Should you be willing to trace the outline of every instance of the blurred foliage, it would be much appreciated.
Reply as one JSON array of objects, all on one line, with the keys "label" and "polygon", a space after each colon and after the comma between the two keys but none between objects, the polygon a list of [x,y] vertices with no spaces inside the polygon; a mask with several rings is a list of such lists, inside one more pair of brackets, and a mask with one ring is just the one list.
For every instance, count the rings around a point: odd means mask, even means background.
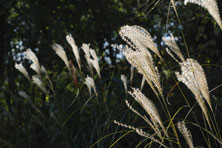
[{"label": "blurred foliage", "polygon": [[[115,44],[125,44],[120,38],[118,34],[119,28],[123,25],[139,25],[147,29],[151,34],[164,58],[165,63],[155,58],[160,70],[165,95],[169,95],[169,102],[177,107],[172,108],[172,113],[176,112],[180,106],[178,105],[185,103],[177,87],[170,94],[169,92],[175,84],[173,71],[180,69],[176,65],[165,52],[161,37],[172,33],[178,38],[177,42],[184,54],[188,57],[182,33],[183,31],[190,56],[198,60],[204,67],[208,80],[209,88],[213,89],[222,83],[221,75],[222,69],[222,34],[218,27],[206,10],[194,5],[184,6],[182,0],[175,1],[181,22],[179,23],[173,10],[170,4],[170,0],[137,0],[55,0],[51,1],[39,0],[1,0],[0,7],[0,143],[1,147],[89,147],[99,139],[109,134],[120,130],[118,126],[114,125],[112,121],[116,119],[125,123],[144,125],[139,123],[140,120],[129,111],[124,103],[126,97],[122,83],[120,79],[120,74],[125,74],[129,80],[130,65],[122,58],[118,59],[118,54],[121,52],[110,45]],[[65,40],[65,36],[70,32],[79,48],[84,43],[90,43],[92,48],[95,49],[100,58],[100,64],[102,68],[102,79],[95,77],[96,85],[99,93],[99,97],[94,96],[89,96],[87,88],[84,84],[85,77],[89,73],[85,65],[81,71],[77,71],[77,77],[80,85],[77,88],[74,84],[72,78],[63,64],[51,48],[51,45],[56,42],[63,45],[69,58],[75,61],[71,49]],[[30,66],[29,60],[24,59],[24,51],[28,48],[34,50],[38,57],[41,64],[45,66],[54,85],[55,89],[55,93],[45,96],[36,85],[29,83],[14,67],[15,63],[23,62],[26,68]],[[221,86],[212,92],[211,98],[219,124],[222,122],[222,95]],[[117,143],[114,147],[135,147],[138,142],[135,138],[136,133],[128,135]],[[122,135],[122,133],[110,135],[99,142],[95,146],[100,148],[109,146]],[[130,86],[135,87],[140,87],[142,76],[135,72],[135,76],[133,82]],[[146,96],[155,100],[155,96],[146,84],[144,90]],[[26,100],[17,94],[21,90],[25,91],[31,98]],[[187,89],[181,85],[187,98],[193,97]],[[84,64],[83,52],[80,51],[82,63]],[[187,112],[187,110],[180,114],[182,119]],[[193,137],[198,137],[198,133],[195,131]],[[28,69],[29,74],[34,74],[34,72]],[[189,99],[193,105],[195,102]],[[105,61],[108,58],[110,62]]]}]

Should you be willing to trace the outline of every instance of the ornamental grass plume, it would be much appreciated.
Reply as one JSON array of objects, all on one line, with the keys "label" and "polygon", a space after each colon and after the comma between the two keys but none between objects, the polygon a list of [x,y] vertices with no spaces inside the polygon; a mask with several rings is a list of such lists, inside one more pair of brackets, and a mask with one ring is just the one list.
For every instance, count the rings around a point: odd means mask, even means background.
[{"label": "ornamental grass plume", "polygon": [[25,58],[33,62],[31,66],[29,67],[32,68],[35,72],[40,73],[41,69],[38,59],[34,52],[30,49],[27,49],[25,52]]},{"label": "ornamental grass plume", "polygon": [[168,48],[170,49],[166,48],[167,53],[176,61],[179,63],[179,62],[174,56],[171,52],[171,51],[178,56],[181,61],[184,62],[185,60],[177,44],[173,35],[171,34],[170,33],[170,38],[166,37],[163,37],[162,39],[167,46],[170,47]]},{"label": "ornamental grass plume", "polygon": [[[159,114],[157,110],[157,109],[153,103],[153,102],[143,95],[143,94],[139,89],[131,88],[134,90],[132,91],[127,92],[140,104],[150,117],[150,121],[146,116],[147,115],[142,115],[131,106],[127,100],[125,102],[129,109],[132,111],[144,120],[154,131],[157,136],[163,141],[164,139],[161,133],[163,130],[163,132],[165,135],[165,136],[169,137],[166,131]],[[115,120],[114,123],[123,127],[124,127],[135,130],[138,135],[148,138],[156,142],[165,147],[166,147],[164,144],[155,138],[154,137],[154,136],[149,134],[145,132],[141,129],[140,128],[136,128],[132,126],[121,123]],[[160,129],[161,127],[161,131]]]},{"label": "ornamental grass plume", "polygon": [[139,26],[135,25],[131,26],[125,25],[126,26],[122,26],[119,33],[123,40],[127,42],[130,46],[136,50],[141,51],[147,51],[147,47],[149,49],[159,56],[160,59],[162,59],[158,50],[156,47],[155,43],[154,43],[152,38],[149,32],[148,32],[143,28]]},{"label": "ornamental grass plume", "polygon": [[127,77],[125,75],[121,75],[121,80],[123,83],[126,94],[127,94]]},{"label": "ornamental grass plume", "polygon": [[162,88],[160,84],[160,77],[158,69],[154,66],[153,59],[151,55],[147,50],[147,52],[135,51],[130,48],[127,46],[123,52],[123,53],[126,57],[127,61],[133,66],[137,68],[138,72],[142,74],[145,78],[147,82],[150,86],[156,95],[158,96],[158,92],[162,95],[163,95]]},{"label": "ornamental grass plume", "polygon": [[162,130],[167,137],[168,135],[166,131],[164,126],[157,109],[156,107],[151,100],[150,100],[138,89],[133,88],[133,92],[129,91],[129,93],[143,108],[150,117],[153,125],[154,125],[156,131],[157,128],[159,133],[160,132],[159,127],[163,128],[162,129]]},{"label": "ornamental grass plume", "polygon": [[[41,71],[40,70],[35,63],[32,63],[30,66],[30,68],[34,70],[40,77],[41,75]],[[42,70],[42,69],[41,68],[41,70]]]},{"label": "ornamental grass plume", "polygon": [[184,62],[180,63],[181,69],[181,75],[179,72],[175,72],[176,75],[178,80],[179,81],[183,82],[191,91],[194,95],[196,100],[200,106],[204,115],[210,126],[209,117],[208,118],[207,108],[204,101],[204,98],[213,112],[212,106],[210,100],[209,92],[205,74],[202,68],[199,63],[196,60],[189,58]]},{"label": "ornamental grass plume", "polygon": [[184,2],[185,6],[187,3],[193,3],[198,5],[202,7],[208,11],[209,13],[214,19],[219,26],[222,31],[222,23],[221,19],[220,14],[216,0],[185,0]]},{"label": "ornamental grass plume", "polygon": [[140,87],[140,90],[142,90],[144,86],[146,80],[144,76],[143,75]]},{"label": "ornamental grass plume", "polygon": [[19,71],[30,81],[31,81],[31,79],[26,69],[21,62],[20,64],[15,63],[15,68]]},{"label": "ornamental grass plume", "polygon": [[40,70],[40,65],[37,57],[34,52],[30,49],[27,49],[25,52],[25,58],[31,60]]},{"label": "ornamental grass plume", "polygon": [[129,129],[135,130],[135,132],[139,135],[143,137],[145,137],[152,140],[153,141],[157,143],[166,148],[168,147],[165,145],[160,141],[153,136],[145,132],[141,129],[137,128],[133,126],[124,124],[119,122],[115,120],[113,122],[118,125]]},{"label": "ornamental grass plume", "polygon": [[84,84],[86,84],[88,88],[90,95],[91,97],[91,91],[92,87],[94,92],[95,92],[96,96],[98,96],[98,94],[96,90],[95,82],[94,82],[93,78],[92,78],[87,75],[87,79],[86,77]]},{"label": "ornamental grass plume", "polygon": [[90,46],[89,48],[90,44],[87,44],[83,43],[81,48],[82,48],[86,56],[86,57],[90,58]]},{"label": "ornamental grass plume", "polygon": [[92,63],[90,61],[90,46],[89,48],[90,44],[87,44],[83,43],[81,48],[82,48],[85,54],[85,58],[89,67],[90,73],[93,74],[92,65]]},{"label": "ornamental grass plume", "polygon": [[101,78],[100,70],[99,61],[97,56],[94,50],[92,49],[90,49],[90,53],[93,58],[93,59],[90,58],[89,60],[92,65],[95,69],[99,77]]},{"label": "ornamental grass plume", "polygon": [[71,34],[70,34],[66,36],[66,39],[68,43],[69,43],[72,48],[72,50],[76,59],[79,69],[81,70],[81,66],[80,59],[79,50]]},{"label": "ornamental grass plume", "polygon": [[35,83],[44,93],[46,96],[48,93],[48,92],[45,85],[44,84],[41,79],[38,75],[33,75],[35,76],[32,76],[33,83]]},{"label": "ornamental grass plume", "polygon": [[52,48],[56,53],[63,61],[70,72],[70,69],[68,59],[66,54],[62,46],[58,44],[56,44],[56,43],[52,45]]},{"label": "ornamental grass plume", "polygon": [[30,98],[26,92],[24,91],[19,91],[19,93],[18,94],[22,97],[26,99],[29,99]]},{"label": "ornamental grass plume", "polygon": [[183,120],[182,122],[178,122],[177,124],[177,128],[178,128],[181,134],[182,134],[190,148],[194,148],[192,138],[192,136],[190,132],[185,125],[185,123]]},{"label": "ornamental grass plume", "polygon": [[157,127],[153,125],[153,124],[145,115],[141,115],[138,111],[136,111],[129,103],[127,99],[125,102],[128,108],[140,117],[152,128],[159,137],[159,138],[163,139],[162,134],[161,136],[161,132],[158,126]]}]

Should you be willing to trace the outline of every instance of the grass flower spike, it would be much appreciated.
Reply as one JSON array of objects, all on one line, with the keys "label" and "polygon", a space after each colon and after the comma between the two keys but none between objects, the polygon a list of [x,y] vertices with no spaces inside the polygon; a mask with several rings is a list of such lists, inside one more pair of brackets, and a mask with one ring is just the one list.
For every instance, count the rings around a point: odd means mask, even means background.
[{"label": "grass flower spike", "polygon": [[212,106],[210,102],[209,92],[207,83],[205,75],[203,70],[199,63],[196,60],[188,58],[185,62],[180,63],[181,67],[181,74],[178,73],[180,72],[176,72],[177,79],[185,84],[191,91],[195,96],[196,100],[200,106],[210,126],[207,110],[207,108],[203,99],[204,98],[212,110]]},{"label": "grass flower spike", "polygon": [[125,47],[127,48],[123,51],[123,53],[126,57],[127,61],[133,66],[137,68],[139,73],[141,73],[145,78],[147,82],[153,90],[156,95],[158,96],[158,91],[162,96],[162,88],[160,84],[160,78],[158,69],[154,66],[153,60],[151,54],[147,51],[148,52],[135,51],[129,48],[129,47]]},{"label": "grass flower spike", "polygon": [[89,69],[91,73],[92,74],[93,74],[92,67],[92,63],[90,61],[90,47],[89,46],[91,45],[87,44],[84,43],[84,45],[83,43],[81,48],[83,49],[83,50],[85,54],[85,58],[89,67]]},{"label": "grass flower spike", "polygon": [[194,148],[192,138],[192,136],[190,132],[185,125],[184,121],[180,122],[177,123],[177,128],[178,128],[181,134],[182,134],[186,141],[189,146],[189,148]]},{"label": "grass flower spike", "polygon": [[90,53],[93,58],[94,59],[89,59],[90,63],[92,64],[96,71],[99,77],[101,78],[100,70],[99,61],[97,56],[94,50],[92,49],[90,49]]},{"label": "grass flower spike", "polygon": [[38,69],[38,71],[41,71],[41,68],[37,57],[34,52],[30,49],[27,49],[25,53],[25,58],[31,60],[35,66],[35,69]]},{"label": "grass flower spike", "polygon": [[15,63],[15,68],[21,72],[30,82],[31,80],[31,79],[27,71],[21,62],[20,64]]},{"label": "grass flower spike", "polygon": [[62,46],[58,44],[56,44],[56,43],[52,45],[52,48],[56,53],[63,61],[70,72],[70,69],[68,59],[64,50]]},{"label": "grass flower spike", "polygon": [[39,76],[41,76],[41,72],[39,68],[38,68],[36,64],[32,63],[30,66],[30,68],[34,70]]},{"label": "grass flower spike", "polygon": [[162,142],[158,140],[153,136],[145,132],[141,129],[137,128],[133,126],[124,124],[119,122],[115,120],[113,122],[118,125],[129,129],[135,130],[135,132],[139,135],[143,137],[145,137],[152,140],[157,143],[166,148],[168,147],[162,143]]},{"label": "grass flower spike", "polygon": [[142,90],[144,86],[145,82],[145,80],[146,80],[144,76],[143,75],[140,87],[140,90]]},{"label": "grass flower spike", "polygon": [[[161,119],[156,107],[155,106],[151,100],[150,100],[138,89],[133,88],[133,92],[129,91],[129,94],[140,104],[150,117],[153,124],[155,128],[155,129],[159,129],[160,126],[164,132],[164,134],[168,135],[167,134],[165,130],[164,126]],[[159,130],[158,130],[159,132],[161,131]]]},{"label": "grass flower spike", "polygon": [[19,93],[18,94],[22,97],[26,99],[29,99],[30,98],[26,92],[24,91],[19,91]]},{"label": "grass flower spike", "polygon": [[33,83],[35,83],[44,93],[46,96],[48,93],[48,92],[44,84],[41,79],[38,75],[33,75],[35,76],[32,76]]},{"label": "grass flower spike", "polygon": [[185,0],[184,2],[185,6],[187,3],[193,3],[198,5],[206,9],[209,13],[214,19],[216,21],[222,31],[222,23],[221,19],[220,14],[216,0]]},{"label": "grass flower spike", "polygon": [[123,83],[126,94],[127,94],[127,77],[125,75],[121,75],[121,79]]},{"label": "grass flower spike", "polygon": [[92,78],[88,76],[87,75],[87,79],[86,77],[84,84],[85,83],[87,86],[91,97],[91,88],[93,88],[94,93],[95,91],[96,96],[98,96],[98,94],[96,90],[95,82],[94,82],[93,78]]},{"label": "grass flower spike", "polygon": [[156,54],[162,59],[158,50],[156,47],[155,43],[154,43],[152,38],[150,34],[143,28],[139,26],[133,25],[135,26],[129,26],[128,25],[121,27],[121,28],[119,33],[123,40],[127,42],[131,47],[139,51],[144,51],[148,50],[145,48],[148,48]]},{"label": "grass flower spike", "polygon": [[80,58],[79,51],[79,50],[71,34],[67,35],[66,38],[67,41],[70,45],[71,46],[75,57],[79,68],[81,70]]},{"label": "grass flower spike", "polygon": [[170,33],[170,37],[169,39],[166,37],[164,37],[162,38],[164,42],[169,48],[169,49],[167,48],[166,50],[169,55],[175,60],[178,62],[178,61],[173,55],[170,51],[170,50],[180,58],[180,60],[184,62],[185,61],[183,56],[176,42],[175,43],[175,39],[173,35],[171,34]]}]

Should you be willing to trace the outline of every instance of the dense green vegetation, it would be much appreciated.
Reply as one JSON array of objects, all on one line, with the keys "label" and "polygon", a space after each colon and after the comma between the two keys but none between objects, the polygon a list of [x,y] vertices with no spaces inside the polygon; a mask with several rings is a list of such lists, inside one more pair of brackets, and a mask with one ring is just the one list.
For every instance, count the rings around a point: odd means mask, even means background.
[{"label": "dense green vegetation", "polygon": [[[154,55],[154,60],[160,72],[162,85],[164,89],[163,94],[168,97],[170,111],[172,115],[186,104],[183,93],[193,107],[196,103],[194,97],[186,87],[181,84],[182,94],[178,87],[174,87],[176,83],[174,72],[181,68],[167,54],[161,38],[173,33],[184,56],[195,58],[203,66],[207,79],[214,112],[221,133],[222,124],[222,93],[220,85],[222,81],[221,77],[222,67],[222,32],[207,11],[195,5],[184,6],[182,0],[175,1],[179,19],[175,14],[169,0],[151,0],[145,1],[137,0],[58,0],[50,1],[38,0],[34,1],[28,0],[2,0],[0,4],[0,147],[37,147],[88,147],[92,146],[100,148],[109,147],[133,147],[145,139],[128,129],[120,127],[113,123],[113,119],[130,125],[147,126],[141,119],[130,111],[124,102],[126,98],[133,102],[131,97],[125,94],[124,87],[120,78],[122,73],[128,77],[128,87],[140,87],[142,76],[135,71],[132,83],[130,81],[130,65],[124,57],[118,58],[122,53],[111,44],[126,45],[119,35],[120,27],[124,25],[139,25],[147,29],[153,38],[163,58],[164,62]],[[90,47],[95,50],[100,60],[101,78],[99,78],[95,71],[93,76],[97,88],[98,96],[93,93],[90,97],[87,87],[84,83],[86,76],[90,74],[82,48],[80,54],[82,68],[80,72],[71,48],[65,38],[70,32],[73,36],[79,49],[85,43],[90,43]],[[52,82],[54,90],[45,95],[36,85],[29,81],[14,67],[15,63],[23,63],[30,75],[35,75],[34,71],[29,68],[31,62],[23,57],[27,47],[33,50],[38,57],[40,64],[45,67]],[[72,75],[52,49],[52,43],[58,43],[63,46],[69,59],[73,62],[76,69],[75,74],[77,79],[73,81]],[[196,126],[191,124],[187,125],[192,134],[195,146],[200,146],[208,147]],[[155,95],[146,83],[142,92],[160,108]],[[193,110],[202,127],[204,127],[203,116],[197,104]],[[191,108],[185,108],[179,112],[174,122],[175,124],[186,116]],[[218,143],[213,138],[209,138],[213,147],[219,147]],[[19,91],[25,91],[30,97],[24,98],[19,95]],[[163,116],[163,110],[158,110],[164,122],[168,120]],[[188,116],[187,120],[195,122],[192,116]],[[139,105],[133,103],[134,107],[140,109]],[[120,137],[127,133],[127,135],[117,142]],[[47,76],[42,78],[47,84]],[[150,140],[146,141],[141,146],[145,146]],[[222,2],[218,0],[219,6]],[[182,137],[181,142],[185,144]]]}]

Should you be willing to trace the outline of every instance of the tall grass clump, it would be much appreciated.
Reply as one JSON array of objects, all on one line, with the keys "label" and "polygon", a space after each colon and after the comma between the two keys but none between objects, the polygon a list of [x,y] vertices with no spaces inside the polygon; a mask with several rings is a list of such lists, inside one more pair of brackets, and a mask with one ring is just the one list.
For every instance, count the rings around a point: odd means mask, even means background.
[{"label": "tall grass clump", "polygon": [[[115,128],[114,130],[109,127],[113,120],[107,118],[110,114],[114,114],[112,111],[108,110],[108,105],[111,107],[114,105],[108,103],[107,97],[109,94],[109,88],[111,84],[112,78],[110,75],[106,76],[106,81],[102,81],[102,69],[100,61],[95,50],[90,47],[90,44],[83,43],[80,48],[76,45],[75,41],[69,33],[66,37],[67,43],[71,46],[71,50],[73,53],[73,57],[68,54],[69,50],[58,43],[52,43],[52,53],[58,56],[65,68],[62,72],[57,72],[53,69],[45,68],[41,63],[34,51],[30,49],[27,49],[24,54],[30,65],[30,67],[26,67],[21,63],[15,64],[15,68],[25,76],[30,83],[30,88],[34,89],[38,95],[32,95],[29,90],[19,90],[18,96],[26,100],[24,102],[30,105],[24,109],[27,117],[31,116],[35,121],[24,123],[24,128],[27,129],[26,126],[30,126],[31,130],[35,131],[38,129],[41,133],[41,138],[45,140],[45,145],[52,147],[89,147],[102,136],[110,132],[115,132]],[[102,148],[108,142],[100,142],[95,145]],[[34,114],[28,115],[26,110],[34,110]],[[29,142],[30,145],[35,142],[34,138],[30,137]],[[36,133],[28,133],[28,131],[24,131],[24,134],[31,135]],[[22,133],[17,134],[22,136]]]},{"label": "tall grass clump", "polygon": [[[119,33],[122,38],[127,44],[123,50],[123,53],[130,64],[137,69],[139,73],[143,76],[148,84],[155,94],[156,98],[148,98],[137,88],[132,88],[132,91],[127,91],[133,98],[145,110],[146,114],[142,114],[131,105],[127,99],[125,102],[128,108],[138,116],[144,120],[147,125],[146,127],[133,127],[135,126],[125,124],[115,120],[114,123],[120,126],[133,130],[139,135],[146,138],[145,140],[139,143],[136,148],[146,141],[145,147],[169,147],[188,147],[193,148],[199,146],[195,144],[196,137],[192,137],[192,132],[185,126],[188,125],[194,129],[200,131],[201,135],[206,146],[211,147],[221,147],[222,143],[221,134],[222,130],[219,129],[217,121],[215,117],[214,109],[205,73],[200,63],[196,60],[188,56],[188,58],[182,54],[180,49],[173,35],[171,34],[162,38],[166,48],[166,52],[177,62],[181,72],[172,72],[176,75],[173,78],[177,86],[184,97],[186,104],[182,104],[180,108],[175,112],[171,112],[174,104],[167,103],[167,96],[164,95],[164,88],[161,84],[160,71],[154,62],[153,55],[156,54],[162,61],[157,63],[165,63],[150,34],[150,33],[140,26],[129,26],[127,25],[120,28],[120,32]],[[221,29],[221,21],[216,1],[204,0],[185,0],[184,3],[195,3],[207,9],[220,27]],[[194,99],[199,106],[193,105],[190,100],[185,96],[181,88],[182,84],[178,85],[181,81],[190,91],[194,95],[190,99]],[[186,116],[177,119],[176,116],[180,116],[180,111],[186,107],[190,108],[189,109]],[[157,98],[162,108],[156,108],[153,102]],[[198,110],[200,110],[202,114],[202,119],[194,113]],[[181,136],[183,136],[187,144],[185,146]],[[159,110],[164,112],[166,114],[158,114]],[[193,116],[189,121],[188,116]],[[162,121],[163,116],[166,121]],[[176,98],[180,100],[184,98]],[[152,55],[150,51],[154,52]]]},{"label": "tall grass clump", "polygon": [[[180,148],[187,147],[191,148],[198,147],[222,147],[221,126],[218,122],[215,113],[215,103],[211,96],[207,78],[202,64],[191,57],[181,28],[182,37],[187,50],[187,56],[179,47],[176,39],[170,30],[168,35],[163,35],[161,42],[165,49],[161,51],[157,45],[154,35],[139,25],[125,25],[120,28],[119,35],[126,43],[121,50],[127,61],[130,65],[130,75],[119,73],[108,64],[101,62],[101,57],[97,55],[97,50],[92,49],[89,44],[84,43],[79,47],[70,33],[65,38],[69,46],[67,47],[54,42],[51,47],[53,54],[61,59],[57,61],[63,64],[63,71],[54,71],[55,65],[52,69],[46,68],[43,66],[33,50],[29,49],[25,50],[25,58],[29,63],[25,65],[24,63],[15,64],[15,69],[22,73],[28,81],[29,90],[18,90],[18,96],[24,100],[24,116],[28,118],[26,122],[22,122],[16,131],[20,137],[24,132],[26,136],[20,143],[27,142],[30,147],[39,141],[34,141],[33,137],[37,137],[50,147],[99,147],[97,148],[112,147],[149,147]],[[192,3],[199,5],[207,10],[222,30],[222,25],[218,7],[215,0],[185,0],[183,4]],[[174,84],[173,89],[167,82],[163,82],[165,79],[162,68],[164,67],[169,70],[172,75],[170,78]],[[133,83],[133,79],[138,71],[142,81],[138,89],[138,85]],[[163,53],[167,53],[176,64],[169,66]],[[175,12],[179,22],[181,23],[176,7],[176,2],[173,0],[169,1]],[[134,133],[130,140],[122,142],[124,144],[117,144],[122,138]],[[178,96],[174,95],[170,96],[176,100],[170,103],[168,99],[172,91],[177,91]],[[122,97],[116,90],[122,87]],[[204,145],[198,145],[199,139],[204,139],[200,143]],[[134,116],[128,116],[132,112]],[[197,131],[200,137],[196,137]],[[141,142],[136,139],[142,138]],[[108,77],[105,72],[109,73]]]}]

